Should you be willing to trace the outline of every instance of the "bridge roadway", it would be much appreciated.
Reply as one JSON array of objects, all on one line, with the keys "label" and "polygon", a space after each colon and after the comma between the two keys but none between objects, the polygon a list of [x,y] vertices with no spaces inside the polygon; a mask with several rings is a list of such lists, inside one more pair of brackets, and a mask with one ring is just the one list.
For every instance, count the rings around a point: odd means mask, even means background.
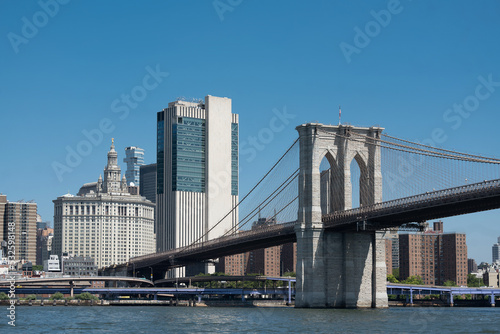
[{"label": "bridge roadway", "polygon": [[[287,296],[290,303],[295,293],[295,289],[288,285],[288,287],[278,288],[176,288],[149,287],[137,288],[75,288],[73,292],[77,293],[88,292],[94,294],[117,296],[126,295],[143,295],[152,294],[156,300],[157,295],[166,294],[176,296],[198,296],[199,301],[203,295],[244,295],[274,294]],[[419,285],[394,284],[387,282],[387,294],[407,295],[409,304],[413,304],[413,296],[417,295],[444,294],[448,296],[448,301],[452,306],[454,302],[454,296],[468,294],[489,296],[491,305],[495,305],[495,297],[500,295],[500,289],[496,288],[488,288],[448,287],[441,286]],[[16,288],[16,294],[52,294],[59,292],[66,294],[70,294],[70,288]],[[8,287],[0,288],[0,292],[8,293]],[[294,279],[284,279],[289,281],[294,282]]]},{"label": "bridge roadway", "polygon": [[[46,283],[51,283],[68,282],[68,286],[72,282],[81,282],[102,281],[123,282],[134,283],[137,285],[154,285],[152,281],[145,279],[141,278],[129,277],[125,276],[121,277],[113,276],[81,276],[77,277],[58,277],[36,278],[16,278],[14,279],[16,286],[42,285],[46,285]],[[0,286],[10,286],[12,280],[0,280]]]},{"label": "bridge roadway", "polygon": [[296,277],[285,277],[263,276],[210,276],[198,276],[184,277],[174,278],[155,280],[154,282],[155,286],[171,285],[181,283],[188,284],[189,286],[193,283],[201,282],[224,281],[251,281],[255,282],[256,281],[260,282],[271,281],[277,282],[278,281],[291,282],[296,283]]},{"label": "bridge roadway", "polygon": [[[425,193],[414,196],[379,203],[369,206],[334,213],[323,217],[323,222],[326,229],[341,231],[372,230],[400,226],[407,223],[417,222],[470,213],[500,208],[500,179],[496,179],[468,185]],[[256,249],[274,246],[296,241],[295,222],[289,222],[283,224],[273,225],[247,231],[242,231],[236,234],[207,241],[186,247],[133,258],[128,263],[114,266],[108,269],[127,268],[126,271],[132,271],[132,267],[139,268],[155,267],[164,271],[169,268],[177,267],[207,259],[211,259],[244,252]]]},{"label": "bridge roadway", "polygon": [[409,303],[413,305],[413,295],[447,294],[449,297],[449,304],[454,305],[454,296],[467,295],[465,294],[474,295],[490,296],[490,302],[491,306],[495,306],[495,297],[500,295],[500,288],[485,287],[481,288],[473,287],[447,287],[441,286],[419,285],[395,284],[387,282],[387,294],[408,295],[410,298]]}]

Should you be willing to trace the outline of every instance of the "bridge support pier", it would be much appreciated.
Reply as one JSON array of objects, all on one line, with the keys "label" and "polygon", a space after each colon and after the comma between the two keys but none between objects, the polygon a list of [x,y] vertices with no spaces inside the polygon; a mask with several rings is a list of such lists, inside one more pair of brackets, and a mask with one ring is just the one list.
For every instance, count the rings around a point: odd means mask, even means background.
[{"label": "bridge support pier", "polygon": [[336,308],[383,308],[388,307],[388,301],[386,285],[385,243],[384,232],[332,232],[318,228],[297,229],[297,266],[296,307],[313,308],[331,307]]},{"label": "bridge support pier", "polygon": [[[297,262],[296,307],[388,307],[388,301],[386,287],[385,244],[383,232],[354,230],[341,232],[325,229],[323,222],[323,214],[352,209],[351,161],[356,161],[360,169],[359,188],[360,206],[368,206],[382,201],[381,151],[379,145],[372,145],[379,141],[383,129],[378,127],[363,128],[346,125],[332,126],[315,123],[309,123],[298,126],[300,146],[299,199],[297,224],[295,229],[297,236]],[[331,168],[327,178],[322,180],[320,171],[321,163],[325,157]],[[353,135],[358,135],[357,140],[348,140]]]}]

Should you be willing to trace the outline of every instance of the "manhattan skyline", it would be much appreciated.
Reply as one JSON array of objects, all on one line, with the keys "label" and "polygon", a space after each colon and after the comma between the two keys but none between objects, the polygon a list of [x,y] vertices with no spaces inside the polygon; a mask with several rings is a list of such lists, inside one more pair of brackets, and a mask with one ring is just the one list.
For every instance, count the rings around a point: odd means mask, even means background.
[{"label": "manhattan skyline", "polygon": [[[500,3],[487,0],[478,4],[468,1],[421,2],[413,1],[375,1],[365,4],[321,1],[315,3],[228,1],[184,3],[136,2],[5,1],[0,4],[1,67],[0,96],[4,128],[0,136],[4,151],[1,167],[0,191],[11,201],[35,199],[43,220],[53,221],[53,200],[68,192],[75,194],[84,183],[93,182],[106,163],[104,158],[114,137],[120,166],[124,172],[125,147],[137,146],[145,150],[145,164],[156,163],[156,113],[178,98],[199,99],[208,94],[233,99],[233,112],[240,114],[240,197],[245,194],[297,137],[296,126],[308,122],[338,124],[338,106],[342,105],[342,121],[359,126],[379,125],[396,137],[427,142],[436,138],[436,131],[440,132],[438,147],[488,156],[499,156],[497,132],[500,102],[500,46],[496,41],[500,31]],[[447,231],[466,232],[470,258],[491,262],[491,248],[500,234],[499,210],[443,219]]]}]

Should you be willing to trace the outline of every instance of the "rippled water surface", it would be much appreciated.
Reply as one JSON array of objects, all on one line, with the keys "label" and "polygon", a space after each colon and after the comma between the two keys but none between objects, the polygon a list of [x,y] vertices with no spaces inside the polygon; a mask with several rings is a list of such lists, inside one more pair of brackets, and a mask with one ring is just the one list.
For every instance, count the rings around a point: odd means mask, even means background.
[{"label": "rippled water surface", "polygon": [[7,310],[3,306],[0,327],[0,333],[143,333],[353,333],[357,332],[388,333],[500,333],[500,308],[394,308],[379,310],[374,309],[358,310],[322,309],[266,308],[250,308],[162,307],[154,306],[142,307],[138,306],[126,307],[113,306],[105,307],[72,307],[54,306],[34,307],[25,306],[16,308],[16,328],[7,325]]}]

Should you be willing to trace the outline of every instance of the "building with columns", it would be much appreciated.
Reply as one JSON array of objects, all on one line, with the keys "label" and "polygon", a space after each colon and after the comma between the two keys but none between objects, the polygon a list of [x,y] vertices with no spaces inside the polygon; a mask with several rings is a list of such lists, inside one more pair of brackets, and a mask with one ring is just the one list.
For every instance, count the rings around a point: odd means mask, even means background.
[{"label": "building with columns", "polygon": [[67,194],[54,200],[54,228],[53,249],[52,253],[62,258],[64,252],[75,256],[92,257],[99,268],[106,266],[127,262],[130,258],[155,252],[156,243],[154,229],[154,217],[155,205],[140,195],[133,195],[129,193],[125,176],[121,177],[121,169],[117,163],[117,154],[113,141],[107,156],[107,164],[104,170],[104,178],[100,175],[97,182],[83,184],[76,196]]}]

